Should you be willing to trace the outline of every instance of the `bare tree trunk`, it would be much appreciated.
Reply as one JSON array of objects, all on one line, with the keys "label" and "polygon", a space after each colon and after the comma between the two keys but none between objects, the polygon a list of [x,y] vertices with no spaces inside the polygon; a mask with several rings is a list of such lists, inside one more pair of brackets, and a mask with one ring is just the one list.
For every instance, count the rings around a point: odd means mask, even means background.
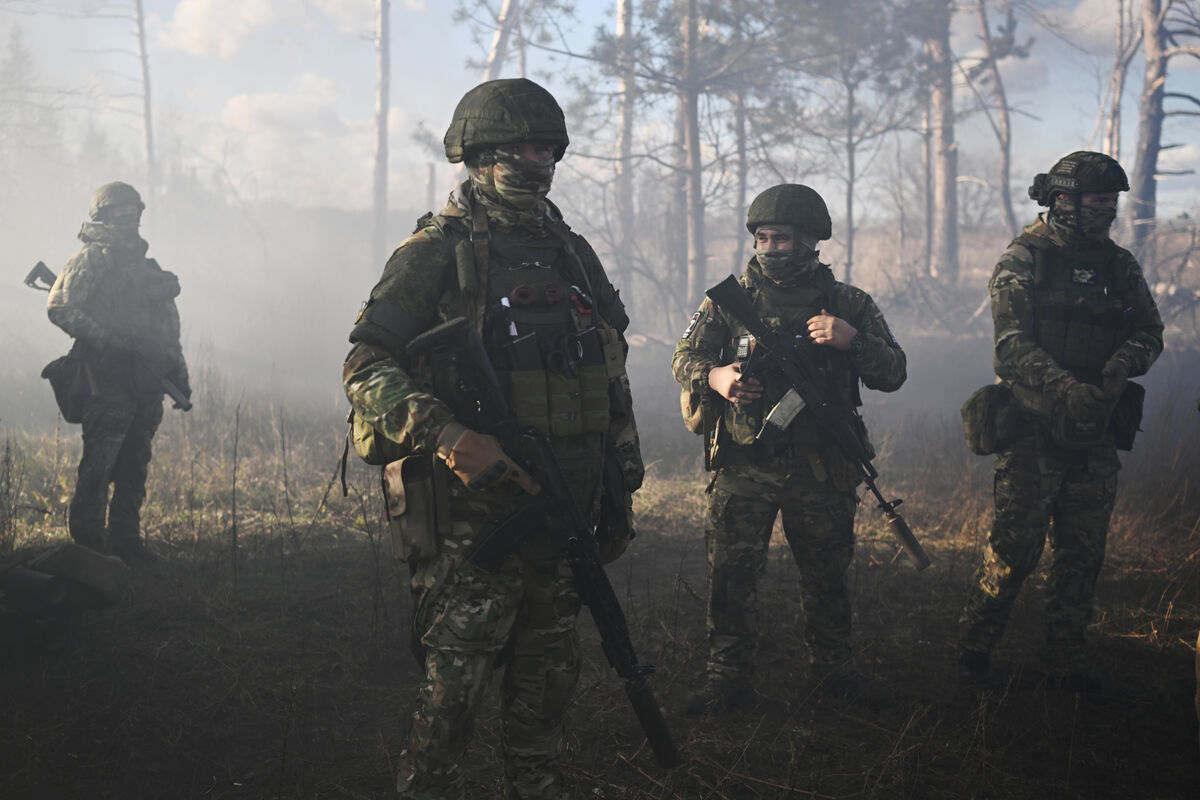
[{"label": "bare tree trunk", "polygon": [[1131,192],[1133,250],[1146,268],[1153,259],[1154,222],[1156,215],[1156,177],[1164,117],[1164,88],[1167,70],[1166,39],[1164,21],[1165,11],[1162,0],[1142,0],[1143,47],[1145,67],[1139,110],[1138,139],[1135,163],[1130,182]]},{"label": "bare tree trunk", "polygon": [[683,97],[681,92],[676,98],[675,121],[675,162],[678,166],[671,180],[671,191],[666,219],[667,229],[665,238],[669,250],[667,260],[670,270],[675,274],[676,280],[665,282],[676,286],[676,296],[681,302],[681,306],[690,311],[694,306],[688,293],[687,270],[688,251],[687,222],[688,178],[685,167],[686,153],[685,141],[686,117]]},{"label": "bare tree trunk", "polygon": [[1137,50],[1137,44],[1141,36],[1140,28],[1134,22],[1131,7],[1123,0],[1118,0],[1116,44],[1109,89],[1109,110],[1106,121],[1103,145],[1104,152],[1119,160],[1121,147],[1121,125],[1124,87],[1130,63]]},{"label": "bare tree trunk", "polygon": [[845,205],[846,227],[846,254],[844,278],[845,283],[851,283],[855,240],[855,225],[853,205],[856,180],[856,146],[854,128],[856,95],[853,87],[847,83],[845,143],[847,166]]},{"label": "bare tree trunk", "polygon": [[923,196],[924,208],[923,276],[928,277],[932,276],[932,255],[934,218],[933,211],[933,140],[931,98],[927,91],[924,99],[922,115]]},{"label": "bare tree trunk", "polygon": [[698,0],[688,0],[683,39],[685,72],[680,91],[684,121],[684,146],[687,204],[687,272],[686,295],[690,306],[699,302],[706,276],[706,259],[704,229],[703,169],[699,125],[699,108],[700,90],[696,65],[696,50],[698,42]]},{"label": "bare tree trunk", "polygon": [[145,23],[142,0],[134,0],[135,25],[143,90],[143,116],[146,162],[146,194],[150,204],[155,203],[157,188],[157,168],[155,156],[152,113],[150,75],[148,55],[146,48]]},{"label": "bare tree trunk", "polygon": [[613,272],[614,282],[626,288],[625,307],[631,310],[633,299],[632,291],[635,232],[634,181],[632,155],[636,85],[631,48],[633,39],[633,0],[619,0],[617,7],[617,33],[619,45],[618,63],[620,100],[619,105],[617,181],[617,241],[615,250],[616,262]]},{"label": "bare tree trunk", "polygon": [[483,81],[494,80],[498,78],[507,54],[508,41],[512,32],[516,25],[520,15],[519,0],[504,0],[484,71]]},{"label": "bare tree trunk", "polygon": [[388,205],[388,122],[390,91],[390,0],[378,0],[376,41],[377,63],[376,130],[377,137],[374,169],[372,263],[375,269],[381,268],[387,256],[386,234]]},{"label": "bare tree trunk", "polygon": [[[736,157],[735,164],[735,205],[733,217],[734,228],[731,272],[736,275],[741,275],[747,258],[741,246],[736,245],[738,241],[744,241],[747,206],[749,164],[747,148],[747,115],[744,90],[739,86],[734,99],[734,128]],[[743,11],[741,0],[733,0],[734,29],[735,47],[740,48],[743,41],[742,21]]]},{"label": "bare tree trunk", "polygon": [[1005,89],[992,44],[992,39],[984,0],[976,0],[976,9],[980,30],[985,62],[988,66],[996,112],[995,130],[999,147],[998,178],[1001,199],[1010,236],[1015,237],[1020,231],[1014,212],[1011,194],[1011,131],[1010,116]]},{"label": "bare tree trunk", "polygon": [[953,57],[950,47],[950,21],[953,8],[949,0],[945,0],[937,18],[939,30],[925,42],[931,65],[931,108],[934,158],[933,229],[931,260],[931,275],[952,286],[958,281],[957,179],[957,143],[955,139],[955,122],[953,88]]}]

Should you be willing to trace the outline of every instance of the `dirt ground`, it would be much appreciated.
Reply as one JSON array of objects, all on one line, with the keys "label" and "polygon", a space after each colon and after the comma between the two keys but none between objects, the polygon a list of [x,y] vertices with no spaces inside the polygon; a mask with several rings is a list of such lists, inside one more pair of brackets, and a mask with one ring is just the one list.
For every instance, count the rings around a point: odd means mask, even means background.
[{"label": "dirt ground", "polygon": [[[859,511],[859,547],[851,571],[860,669],[872,678],[872,687],[857,699],[836,699],[808,680],[795,568],[776,535],[760,593],[769,627],[760,640],[756,703],[746,710],[719,717],[688,717],[682,711],[684,696],[703,674],[705,572],[700,516],[703,484],[694,478],[652,480],[639,503],[640,536],[609,572],[625,606],[641,657],[659,666],[653,684],[687,762],[672,771],[656,766],[615,676],[606,668],[591,620],[580,621],[586,660],[577,695],[568,715],[565,766],[575,798],[1195,798],[1200,785],[1190,646],[1197,624],[1196,562],[1163,560],[1117,535],[1102,580],[1093,654],[1109,686],[1104,696],[1077,695],[1047,687],[1038,671],[1041,584],[1028,585],[995,661],[999,672],[993,690],[979,694],[957,686],[953,644],[960,602],[980,543],[978,532],[945,530],[934,506],[913,502],[908,513],[937,562],[918,573],[885,535],[872,508]],[[250,515],[243,519],[235,582],[229,537],[181,537],[150,531],[161,564],[137,573],[123,604],[85,616],[69,630],[6,630],[1,668],[0,795],[5,798],[388,798],[420,671],[409,652],[406,575],[365,515],[339,522],[335,515],[305,529],[276,532]],[[501,797],[495,703],[488,700],[467,763],[471,798]]]}]

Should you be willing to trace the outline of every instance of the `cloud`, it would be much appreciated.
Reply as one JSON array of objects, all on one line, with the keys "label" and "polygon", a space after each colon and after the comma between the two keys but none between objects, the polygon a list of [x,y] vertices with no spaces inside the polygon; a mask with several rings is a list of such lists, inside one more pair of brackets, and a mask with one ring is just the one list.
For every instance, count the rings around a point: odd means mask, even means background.
[{"label": "cloud", "polygon": [[237,53],[245,39],[257,31],[282,22],[292,13],[289,8],[292,4],[275,0],[181,0],[162,34],[162,41],[166,47],[194,55],[216,57],[226,61]]},{"label": "cloud", "polygon": [[[312,28],[327,27],[330,22],[342,34],[360,34],[374,31],[377,4],[375,0],[308,0],[302,3],[291,0],[180,0],[172,17],[166,24],[161,35],[161,41],[167,48],[195,55],[229,60],[241,50],[246,40],[259,31],[282,25],[294,25]],[[427,11],[425,0],[404,0],[404,9],[411,11]]]}]

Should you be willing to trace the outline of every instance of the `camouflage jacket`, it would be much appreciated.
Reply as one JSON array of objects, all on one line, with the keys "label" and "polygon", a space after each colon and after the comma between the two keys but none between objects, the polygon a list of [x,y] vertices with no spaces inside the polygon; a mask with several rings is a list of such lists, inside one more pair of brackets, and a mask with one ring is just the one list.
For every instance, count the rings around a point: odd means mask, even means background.
[{"label": "camouflage jacket", "polygon": [[[406,344],[418,335],[440,323],[459,316],[473,318],[479,313],[460,285],[456,248],[470,247],[470,192],[466,183],[452,194],[451,199],[438,217],[420,222],[417,230],[393,252],[350,334],[352,347],[343,365],[343,384],[355,413],[379,432],[411,452],[435,450],[437,435],[454,416],[446,403],[421,388],[411,370],[406,353]],[[586,271],[586,281],[593,289],[595,305],[602,318],[623,335],[629,321],[616,289],[611,285],[596,254],[584,238],[566,228],[552,207],[553,220],[563,230]],[[627,487],[632,491],[640,486],[643,470],[627,378],[622,380],[630,414],[614,419],[608,437],[618,450]],[[375,308],[386,309],[386,324],[373,323]]]},{"label": "camouflage jacket", "polygon": [[[861,354],[839,353],[829,348],[820,348],[831,365],[830,383],[842,389],[847,402],[857,404],[857,384],[859,380],[869,388],[887,392],[897,390],[906,380],[906,356],[891,332],[878,307],[867,293],[850,285],[830,280],[833,309],[827,309],[863,333],[865,344]],[[672,362],[673,375],[685,390],[696,392],[708,391],[708,375],[712,368],[733,362],[734,337],[745,332],[736,321],[729,318],[706,297],[676,347]],[[742,284],[755,299],[761,313],[764,290],[770,288],[756,261],[751,259],[741,280]],[[791,333],[806,332],[808,310],[801,319],[775,320],[764,314],[764,321],[778,332]],[[742,412],[721,398],[717,398],[723,420]],[[808,415],[802,411],[792,427],[802,427]],[[813,314],[818,313],[826,301],[818,300]],[[754,412],[752,403],[750,414],[757,413],[756,422],[764,409]],[[816,286],[798,288],[815,292]]]},{"label": "camouflage jacket", "polygon": [[[1001,257],[988,284],[994,323],[994,364],[996,375],[1014,386],[1019,401],[1031,411],[1046,412],[1073,376],[1037,342],[1035,254],[1023,241],[1033,236],[1056,248],[1070,248],[1070,244],[1045,218],[1044,213],[1014,241]],[[1118,291],[1130,322],[1130,335],[1116,347],[1113,357],[1119,357],[1128,365],[1130,378],[1145,374],[1163,349],[1163,323],[1138,263],[1132,253],[1105,239],[1102,247],[1111,248]]]},{"label": "camouflage jacket", "polygon": [[153,362],[160,374],[172,373],[186,383],[186,367],[180,341],[181,326],[175,298],[179,293],[179,281],[173,273],[163,270],[154,259],[144,257],[149,245],[141,237],[124,238],[102,223],[84,223],[79,238],[86,244],[64,267],[49,294],[46,310],[52,322],[76,339],[76,352],[112,364],[114,354],[133,354]]}]

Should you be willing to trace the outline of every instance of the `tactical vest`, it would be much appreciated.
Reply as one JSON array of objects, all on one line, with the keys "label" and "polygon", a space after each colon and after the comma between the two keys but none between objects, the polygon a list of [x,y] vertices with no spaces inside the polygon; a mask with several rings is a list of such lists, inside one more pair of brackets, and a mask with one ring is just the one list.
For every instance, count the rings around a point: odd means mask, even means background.
[{"label": "tactical vest", "polygon": [[492,232],[489,253],[486,305],[483,324],[484,344],[502,382],[507,384],[509,403],[522,426],[531,425],[557,438],[607,432],[610,421],[609,380],[623,373],[623,355],[616,331],[601,321],[576,259],[566,248],[564,240],[554,236],[534,240],[504,232]]},{"label": "tactical vest", "polygon": [[1033,316],[1035,341],[1061,366],[1082,379],[1098,383],[1100,371],[1119,346],[1130,336],[1132,325],[1124,290],[1126,276],[1119,274],[1117,251],[1114,247],[1061,248],[1043,237],[1024,234],[1015,241],[1032,251],[1034,262]]},{"label": "tactical vest", "polygon": [[[789,387],[782,375],[769,370],[761,378],[763,393],[759,400],[745,405],[723,404],[711,458],[715,466],[724,460],[719,451],[730,444],[735,454],[743,448],[755,448],[740,454],[747,457],[776,457],[813,448],[821,442],[821,432],[807,410],[802,411],[788,428],[788,437],[780,446],[782,452],[758,452],[755,439],[765,416],[783,396]],[[807,321],[825,309],[844,319],[851,314],[837,299],[831,274],[826,270],[826,280],[814,286],[783,288],[765,281],[747,286],[761,318],[771,330],[784,337],[808,340]],[[826,377],[829,387],[847,407],[856,408],[861,405],[857,376],[849,354],[805,343],[810,353]],[[740,361],[749,355],[749,334],[737,321],[729,319],[731,338],[726,350]]]}]

